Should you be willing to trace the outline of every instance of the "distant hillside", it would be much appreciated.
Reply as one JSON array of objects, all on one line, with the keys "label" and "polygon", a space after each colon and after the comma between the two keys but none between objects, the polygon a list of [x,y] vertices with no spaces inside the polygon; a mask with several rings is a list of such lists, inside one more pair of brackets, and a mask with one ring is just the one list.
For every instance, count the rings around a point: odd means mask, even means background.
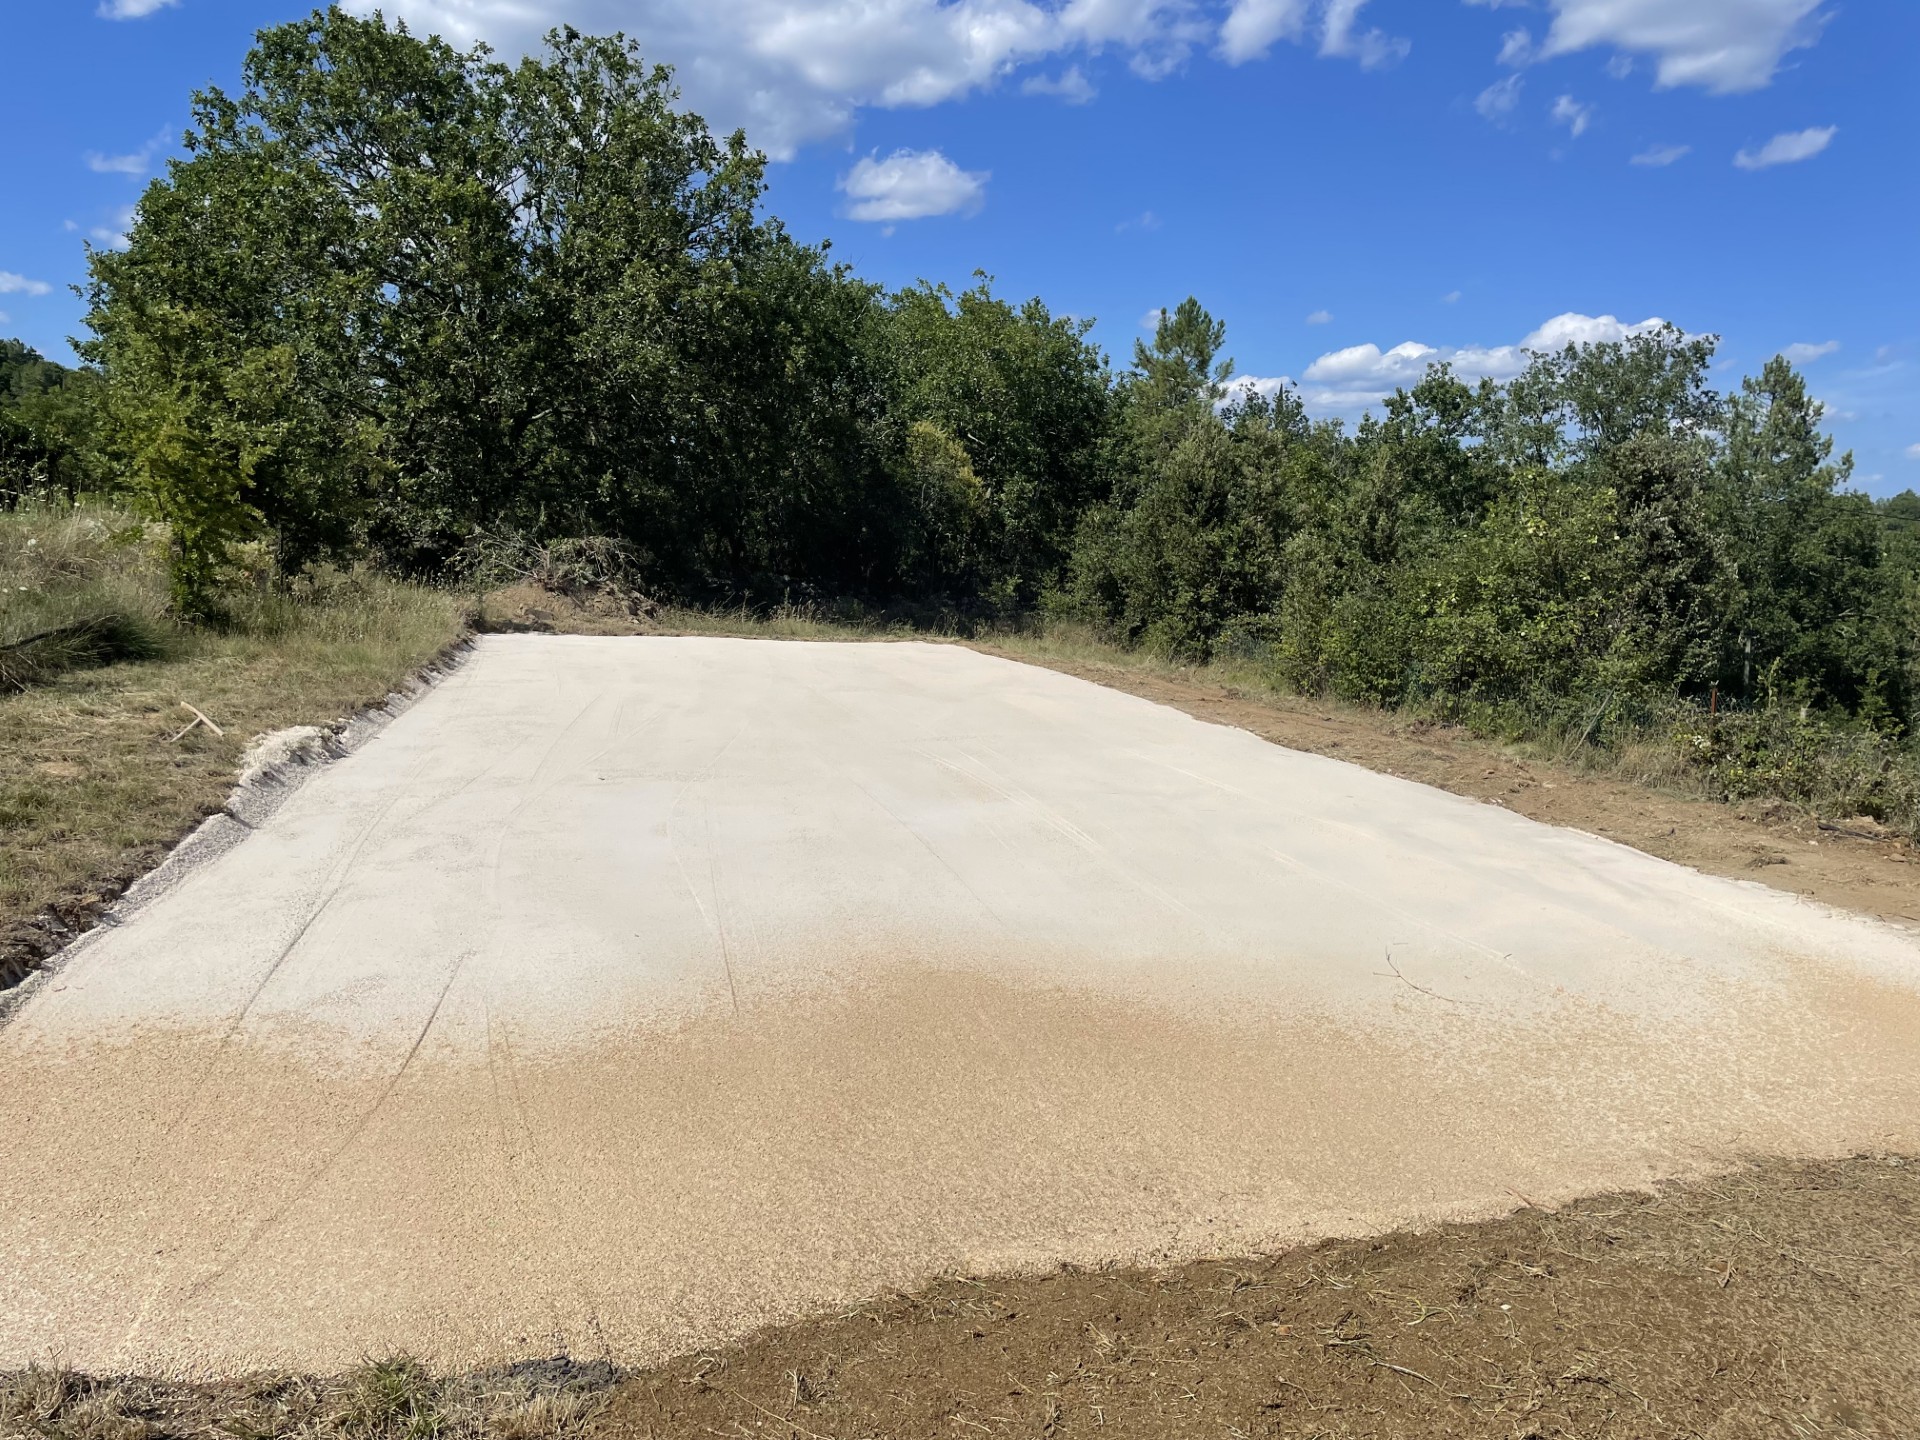
[{"label": "distant hillside", "polygon": [[69,368],[47,359],[19,339],[0,339],[0,404],[15,405],[24,400],[61,386],[72,372]]}]

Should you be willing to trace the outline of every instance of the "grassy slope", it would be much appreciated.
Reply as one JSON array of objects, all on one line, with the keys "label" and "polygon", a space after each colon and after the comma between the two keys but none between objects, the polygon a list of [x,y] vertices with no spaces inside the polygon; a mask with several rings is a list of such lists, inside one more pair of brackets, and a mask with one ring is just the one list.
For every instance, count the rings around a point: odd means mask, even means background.
[{"label": "grassy slope", "polygon": [[[382,697],[464,633],[464,611],[456,596],[368,576],[336,577],[293,598],[256,594],[239,601],[227,631],[185,630],[164,621],[163,581],[151,541],[113,543],[127,528],[126,516],[84,511],[76,518],[28,512],[0,517],[0,645],[43,627],[50,616],[63,625],[91,614],[128,613],[140,619],[152,658],[67,669],[0,696],[0,970],[23,923],[51,907],[78,919],[150,866],[191,826],[224,803],[247,742],[263,733],[295,724],[326,724]],[[200,727],[174,738],[193,717],[182,705],[193,704],[222,728],[222,736]]]}]

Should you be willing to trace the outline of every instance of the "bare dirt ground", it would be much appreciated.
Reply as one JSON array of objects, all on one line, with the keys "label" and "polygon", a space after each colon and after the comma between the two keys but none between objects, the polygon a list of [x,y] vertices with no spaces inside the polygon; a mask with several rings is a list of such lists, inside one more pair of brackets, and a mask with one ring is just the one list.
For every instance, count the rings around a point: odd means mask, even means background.
[{"label": "bare dirt ground", "polygon": [[633,1372],[566,1360],[438,1378],[404,1362],[372,1365],[328,1380],[266,1374],[208,1386],[79,1377],[44,1371],[0,1377],[0,1432],[90,1440],[197,1440],[204,1437],[659,1437],[779,1437],[783,1440],[870,1440],[874,1437],[1288,1437],[1317,1440],[1484,1437],[1488,1440],[1744,1440],[1748,1437],[1911,1437],[1920,1423],[1919,1166],[1888,1157],[1831,1163],[1772,1163],[1702,1184],[1584,1200],[1552,1214],[1530,1207],[1502,1220],[1309,1246],[1274,1257],[1200,1262],[1169,1270],[1067,1271],[1034,1278],[954,1277]]}]

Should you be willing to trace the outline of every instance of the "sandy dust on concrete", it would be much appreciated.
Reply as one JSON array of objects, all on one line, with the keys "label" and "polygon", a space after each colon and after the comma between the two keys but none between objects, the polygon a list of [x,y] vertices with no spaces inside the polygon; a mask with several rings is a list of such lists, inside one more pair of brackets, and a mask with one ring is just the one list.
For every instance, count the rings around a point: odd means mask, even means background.
[{"label": "sandy dust on concrete", "polygon": [[1127,695],[954,647],[518,636],[485,639],[472,662],[355,756],[319,773],[246,841],[75,951],[0,1036],[0,1367],[56,1357],[85,1369],[196,1375],[273,1365],[322,1370],[400,1348],[450,1366],[558,1352],[641,1362],[936,1274],[1243,1253],[1706,1171],[1745,1154],[1920,1148],[1920,947],[1894,929],[1199,721]]}]

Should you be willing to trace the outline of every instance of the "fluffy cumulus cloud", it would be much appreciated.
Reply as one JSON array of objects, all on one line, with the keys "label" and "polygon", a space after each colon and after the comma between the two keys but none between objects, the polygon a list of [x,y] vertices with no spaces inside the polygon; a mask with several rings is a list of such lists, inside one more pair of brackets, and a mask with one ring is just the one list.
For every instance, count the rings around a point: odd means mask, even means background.
[{"label": "fluffy cumulus cloud", "polygon": [[1526,368],[1530,352],[1556,352],[1568,346],[1612,342],[1659,329],[1665,322],[1658,317],[1627,324],[1610,315],[1594,317],[1572,312],[1553,317],[1516,344],[1492,346],[1437,347],[1409,340],[1384,351],[1370,342],[1330,352],[1315,359],[1302,374],[1302,397],[1310,411],[1321,414],[1351,415],[1378,404],[1395,389],[1415,385],[1433,364],[1448,363],[1463,380],[1510,379]]},{"label": "fluffy cumulus cloud", "polygon": [[103,0],[98,13],[106,18],[119,20],[143,18],[159,10],[177,4],[179,0]]},{"label": "fluffy cumulus cloud", "polygon": [[1734,93],[1766,87],[1792,50],[1814,44],[1824,21],[1820,0],[1545,0],[1554,20],[1535,53],[1540,60],[1601,46],[1628,56],[1644,56],[1652,61],[1658,86],[1700,86],[1714,93]]},{"label": "fluffy cumulus cloud", "polygon": [[1225,382],[1223,395],[1220,403],[1223,407],[1234,404],[1255,396],[1270,398],[1282,389],[1293,388],[1294,382],[1289,376],[1260,377],[1248,375],[1236,375]]},{"label": "fluffy cumulus cloud", "polygon": [[0,294],[20,293],[32,296],[42,296],[50,293],[52,287],[47,282],[31,279],[17,273],[0,270]]},{"label": "fluffy cumulus cloud", "polygon": [[536,51],[546,30],[564,21],[587,33],[625,32],[639,43],[647,58],[672,62],[686,101],[721,131],[744,125],[752,142],[777,156],[790,155],[797,145],[843,132],[860,106],[907,107],[936,105],[992,83],[1013,68],[1081,45],[1125,44],[1130,33],[1145,41],[1169,28],[1173,8],[1161,0],[1074,0],[1063,10],[1048,10],[1024,0],[680,0],[350,0],[345,7],[364,16],[376,11],[463,45],[484,41],[507,55]]},{"label": "fluffy cumulus cloud", "polygon": [[964,171],[939,151],[900,149],[882,159],[872,155],[862,158],[837,184],[849,199],[848,215],[854,220],[887,223],[958,213],[974,213],[983,204],[988,173]]},{"label": "fluffy cumulus cloud", "polygon": [[[1232,64],[1256,59],[1281,40],[1314,46],[1323,55],[1379,67],[1406,55],[1409,43],[1363,22],[1364,0],[1230,0],[1220,8],[1179,0],[742,0],[346,0],[346,8],[363,15],[376,11],[463,45],[483,40],[508,55],[536,50],[545,31],[563,21],[591,34],[623,31],[638,41],[649,58],[673,62],[686,100],[720,130],[744,124],[752,141],[778,156],[845,130],[859,108],[932,106],[1008,80],[1027,67],[1066,63],[1065,70],[1037,73],[1030,90],[1072,100],[1091,99],[1094,87],[1076,66],[1080,58],[1114,52],[1148,79],[1164,75],[1210,45]],[[126,5],[152,5],[157,0],[114,0]]]},{"label": "fluffy cumulus cloud", "polygon": [[1743,148],[1734,156],[1734,164],[1741,169],[1754,170],[1803,161],[1819,154],[1827,148],[1837,131],[1836,126],[1810,128],[1802,131],[1779,134],[1757,149]]},{"label": "fluffy cumulus cloud", "polygon": [[[483,40],[509,56],[536,49],[545,30],[564,21],[590,33],[626,32],[649,57],[673,62],[686,101],[722,131],[744,125],[754,143],[783,158],[803,144],[843,133],[862,107],[933,106],[1003,83],[1081,104],[1095,89],[1083,64],[1093,56],[1116,56],[1148,79],[1168,74],[1205,49],[1234,65],[1256,61],[1284,42],[1370,69],[1390,65],[1409,54],[1411,42],[1370,22],[1365,0],[846,0],[343,0],[362,15],[376,11],[464,45]],[[1516,67],[1595,47],[1610,49],[1618,62],[1645,56],[1661,85],[1697,85],[1722,93],[1767,85],[1791,50],[1816,41],[1823,20],[1818,0],[1534,0],[1550,13],[1543,37],[1524,27],[1507,31],[1499,58]],[[1477,103],[1491,119],[1507,115],[1518,97],[1517,83],[1485,90]],[[153,11],[175,0],[105,0],[107,13],[128,17]],[[1468,0],[1501,9],[1504,0]]]}]

